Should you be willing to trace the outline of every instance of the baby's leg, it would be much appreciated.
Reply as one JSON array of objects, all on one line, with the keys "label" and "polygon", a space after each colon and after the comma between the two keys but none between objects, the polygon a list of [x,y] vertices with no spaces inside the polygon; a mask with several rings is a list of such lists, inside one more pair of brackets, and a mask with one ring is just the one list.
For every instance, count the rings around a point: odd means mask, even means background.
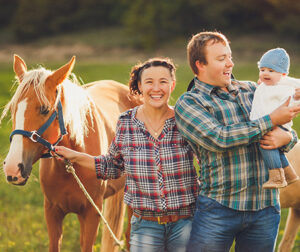
[{"label": "baby's leg", "polygon": [[263,188],[265,189],[269,189],[280,188],[287,186],[287,181],[286,181],[284,172],[283,168],[276,168],[272,169],[269,169],[269,177],[268,181],[263,184]]}]

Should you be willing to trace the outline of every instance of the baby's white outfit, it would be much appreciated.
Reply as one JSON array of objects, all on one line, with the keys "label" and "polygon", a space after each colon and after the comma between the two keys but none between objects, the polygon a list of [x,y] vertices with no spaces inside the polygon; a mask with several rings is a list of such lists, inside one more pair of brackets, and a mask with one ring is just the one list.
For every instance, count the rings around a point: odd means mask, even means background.
[{"label": "baby's white outfit", "polygon": [[[300,88],[300,79],[293,78],[288,76],[284,76],[277,84],[271,86],[266,84],[262,83],[258,86],[254,94],[254,97],[250,114],[250,120],[255,120],[264,116],[271,113],[281,105],[291,96],[290,105],[300,104],[300,100],[295,101],[293,98],[295,92],[295,88]],[[291,131],[292,121],[282,126]]]}]

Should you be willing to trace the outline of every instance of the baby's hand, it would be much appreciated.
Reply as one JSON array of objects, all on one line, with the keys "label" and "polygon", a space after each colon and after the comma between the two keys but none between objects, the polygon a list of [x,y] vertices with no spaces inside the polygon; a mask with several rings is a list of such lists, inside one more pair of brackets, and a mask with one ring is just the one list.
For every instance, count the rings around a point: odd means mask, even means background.
[{"label": "baby's hand", "polygon": [[300,100],[300,88],[296,88],[295,91],[294,97],[293,95],[294,100]]}]

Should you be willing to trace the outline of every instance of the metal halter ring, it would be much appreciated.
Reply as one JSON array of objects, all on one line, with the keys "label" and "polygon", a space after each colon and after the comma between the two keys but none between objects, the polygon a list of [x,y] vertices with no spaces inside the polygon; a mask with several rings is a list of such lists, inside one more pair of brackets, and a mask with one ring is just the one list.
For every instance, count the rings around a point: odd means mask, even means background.
[{"label": "metal halter ring", "polygon": [[40,138],[39,133],[38,135],[37,131],[32,131],[32,133],[30,137],[29,137],[33,142],[37,142],[37,139]]}]

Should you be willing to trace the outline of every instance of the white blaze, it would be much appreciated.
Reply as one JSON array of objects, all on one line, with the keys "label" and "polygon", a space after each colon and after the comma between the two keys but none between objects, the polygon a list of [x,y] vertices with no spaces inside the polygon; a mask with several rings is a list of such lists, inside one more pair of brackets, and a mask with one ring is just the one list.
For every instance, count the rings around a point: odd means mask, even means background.
[{"label": "white blaze", "polygon": [[[10,147],[9,152],[6,158],[6,164],[13,163],[15,163],[17,169],[17,167],[18,163],[22,163],[23,143],[23,136],[18,134],[17,134],[12,137],[12,141]],[[25,113],[27,106],[27,99],[25,99],[18,103],[15,121],[16,125],[15,129],[25,130],[24,129]]]}]

